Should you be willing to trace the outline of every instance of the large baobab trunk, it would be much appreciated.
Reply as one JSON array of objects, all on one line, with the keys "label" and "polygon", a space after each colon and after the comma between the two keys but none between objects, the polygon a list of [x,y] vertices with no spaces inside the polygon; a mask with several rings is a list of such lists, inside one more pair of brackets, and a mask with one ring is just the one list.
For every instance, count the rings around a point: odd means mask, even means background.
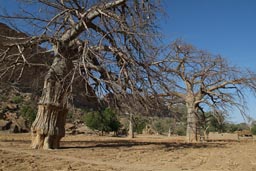
[{"label": "large baobab trunk", "polygon": [[68,111],[67,106],[67,100],[70,89],[69,87],[70,83],[70,78],[69,73],[72,68],[72,62],[60,56],[56,56],[51,67],[48,72],[45,78],[43,91],[41,98],[38,104],[38,111],[37,116],[31,128],[32,136],[32,148],[54,149],[59,147],[60,139],[65,136],[65,127],[64,129],[66,117]]},{"label": "large baobab trunk", "polygon": [[187,113],[188,111],[187,116],[187,123],[186,140],[188,142],[194,142],[198,141],[197,132],[197,121],[196,110],[193,103],[187,103]]}]

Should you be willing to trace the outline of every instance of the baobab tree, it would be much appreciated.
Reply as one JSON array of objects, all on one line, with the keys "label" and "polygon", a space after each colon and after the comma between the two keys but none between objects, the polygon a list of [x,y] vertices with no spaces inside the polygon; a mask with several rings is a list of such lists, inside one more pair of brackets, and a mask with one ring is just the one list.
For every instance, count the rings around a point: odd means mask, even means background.
[{"label": "baobab tree", "polygon": [[198,141],[198,136],[197,138],[199,124],[200,119],[204,118],[204,112],[209,109],[212,113],[221,111],[222,112],[229,113],[227,111],[235,107],[239,109],[240,112],[244,113],[245,109],[245,96],[244,98],[245,89],[249,89],[255,91],[256,80],[255,75],[250,71],[241,69],[230,64],[223,58],[219,55],[213,55],[207,52],[197,49],[191,45],[178,40],[177,40],[168,47],[166,57],[162,62],[156,63],[158,67],[154,67],[162,74],[154,77],[159,79],[155,81],[159,83],[158,87],[166,97],[175,97],[185,104],[187,109],[187,141],[189,142]]},{"label": "baobab tree", "polygon": [[[43,91],[38,106],[37,116],[31,128],[32,136],[32,148],[42,148],[46,149],[59,147],[60,140],[65,134],[64,128],[66,115],[68,111],[68,100],[74,88],[73,84],[83,79],[86,95],[101,98],[108,93],[114,96],[114,97],[124,95],[128,93],[134,96],[140,96],[146,91],[142,88],[147,84],[147,73],[149,64],[153,61],[154,47],[157,40],[156,20],[160,7],[159,1],[133,0],[50,0],[33,0],[29,1],[18,1],[16,2],[26,3],[21,13],[17,15],[13,14],[2,14],[2,20],[14,23],[17,29],[21,29],[28,31],[25,37],[4,37],[9,43],[5,43],[6,49],[1,52],[1,65],[6,68],[0,72],[2,77],[7,74],[13,71],[22,75],[25,67],[44,66],[48,69],[44,79]],[[40,63],[33,59],[40,58],[40,56],[47,57],[47,61]],[[15,55],[10,51],[14,49]],[[32,49],[27,54],[28,49]],[[46,64],[50,61],[50,65]]]}]

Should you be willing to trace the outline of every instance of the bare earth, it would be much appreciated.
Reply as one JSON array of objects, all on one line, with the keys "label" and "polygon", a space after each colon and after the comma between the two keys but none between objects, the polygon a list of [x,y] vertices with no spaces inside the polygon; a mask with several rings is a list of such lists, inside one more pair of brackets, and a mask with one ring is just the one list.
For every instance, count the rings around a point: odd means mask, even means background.
[{"label": "bare earth", "polygon": [[62,148],[57,150],[36,150],[30,149],[30,134],[10,134],[0,133],[0,171],[13,171],[20,170],[25,171],[29,170],[34,171],[179,171],[183,170],[190,171],[256,171],[256,143],[254,144],[253,140],[233,141],[226,141],[190,144],[183,143],[184,137],[175,137],[171,138],[160,136],[139,136],[133,140],[125,138],[101,137],[86,136],[82,135],[72,136],[68,136],[64,138],[61,144]]}]

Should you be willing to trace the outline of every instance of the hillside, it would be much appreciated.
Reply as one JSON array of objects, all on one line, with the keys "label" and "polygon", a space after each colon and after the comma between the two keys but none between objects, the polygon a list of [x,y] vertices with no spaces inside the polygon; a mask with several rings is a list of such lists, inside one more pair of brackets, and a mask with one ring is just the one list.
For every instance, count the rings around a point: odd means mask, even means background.
[{"label": "hillside", "polygon": [[[22,73],[23,65],[11,65],[9,61],[13,58],[15,59],[20,57],[17,47],[13,46],[8,54],[5,53],[8,47],[6,45],[13,43],[11,39],[8,39],[8,37],[22,38],[27,37],[27,35],[19,32],[7,26],[6,24],[0,23],[0,130],[5,128],[7,125],[8,129],[12,129],[11,132],[25,132],[29,131],[29,126],[28,119],[35,116],[37,109],[37,103],[40,97],[43,88],[44,78],[48,70],[47,65],[49,66],[51,64],[52,60],[51,56],[41,55],[35,55],[31,56],[30,54],[37,52],[43,51],[44,49],[40,47],[32,47],[28,49],[25,53],[28,57],[28,62],[40,64],[47,64],[44,66],[40,66],[26,65]],[[81,113],[81,109],[86,108],[91,108],[96,109],[97,102],[95,98],[86,96],[85,91],[85,86],[82,80],[77,80],[74,85],[73,90],[72,98],[70,102],[70,113],[74,113],[72,117],[74,119],[78,118]],[[22,124],[17,123],[16,120],[20,118],[22,114],[27,115],[28,118],[22,118]],[[25,113],[28,108],[30,113]],[[6,70],[9,66],[10,70]],[[14,127],[18,126],[18,130]],[[25,121],[27,125],[25,127]],[[7,54],[9,56],[7,59]],[[25,112],[21,110],[25,110]]]},{"label": "hillside", "polygon": [[[3,70],[0,70],[1,77],[0,78],[1,84],[5,83],[6,84],[7,83],[12,86],[15,86],[23,91],[31,92],[35,93],[39,95],[42,88],[43,82],[43,78],[46,72],[47,72],[47,68],[46,67],[38,66],[33,66],[29,65],[24,67],[24,70],[22,75],[20,77],[20,72],[21,74],[22,70],[23,65],[19,65],[18,62],[15,66],[8,61],[10,61],[16,59],[18,60],[19,55],[17,47],[14,46],[10,47],[5,46],[10,43],[14,43],[11,39],[7,39],[6,36],[9,37],[22,38],[27,37],[26,34],[18,32],[13,29],[2,23],[0,23],[0,49],[1,57],[0,66]],[[34,58],[27,58],[28,63],[29,62],[38,63],[42,63],[46,61],[47,57],[41,55]],[[26,51],[25,50],[25,54],[32,54],[33,51],[39,51],[43,49],[39,47],[32,47]],[[5,52],[7,48],[11,48],[11,51],[9,53],[5,54]],[[2,76],[2,73],[6,72],[5,68],[10,68],[6,74]],[[9,54],[13,55],[7,58],[4,56]],[[6,85],[3,86],[6,87]]]},{"label": "hillside", "polygon": [[[34,116],[37,110],[37,103],[39,100],[42,90],[44,81],[44,77],[48,71],[48,67],[30,65],[26,66],[22,74],[20,75],[23,65],[17,66],[7,72],[3,77],[0,77],[0,90],[1,94],[0,101],[0,119],[8,119],[6,116],[15,116],[9,119],[9,121],[14,122],[19,116],[24,115],[29,118]],[[83,80],[79,80],[77,79],[73,85],[72,90],[72,97],[70,101],[70,113],[69,115],[73,114],[75,116],[69,116],[74,120],[79,119],[82,113],[81,109],[97,109],[98,105],[98,100],[96,97],[87,95],[85,89],[86,86]],[[141,103],[134,103],[134,100],[130,95],[125,98],[119,99],[119,105],[123,110],[118,113],[123,114],[128,111],[126,111],[127,105],[132,107],[128,110],[131,112],[148,116],[154,116],[152,115],[162,116],[166,116],[175,115],[174,113],[170,113],[166,108],[166,106],[157,106],[157,102],[151,109],[146,111],[144,105]],[[26,34],[18,32],[4,24],[0,22],[0,51],[2,60],[0,60],[0,68],[4,68],[9,66],[8,60],[5,56],[6,45],[12,43],[10,39],[6,38],[7,37],[25,38],[28,37]],[[41,64],[51,64],[51,58],[50,54],[46,55],[34,55],[31,57],[31,53],[39,52],[45,50],[40,47],[32,47],[24,53],[27,54],[29,62]],[[11,55],[15,58],[19,58],[18,48],[14,46],[11,50]],[[110,96],[106,96],[104,100],[109,104],[107,105],[114,106],[115,100]],[[24,109],[28,110],[32,114],[21,113]],[[0,75],[6,71],[0,69]],[[11,110],[9,106],[15,106],[12,108]],[[7,124],[6,122],[3,123]]]},{"label": "hillside", "polygon": [[[19,78],[23,65],[15,66],[13,69],[9,70],[7,74],[0,78],[0,89],[8,87],[14,87],[22,92],[31,93],[36,96],[40,96],[43,87],[44,77],[52,61],[50,54],[46,55],[37,55],[31,56],[30,54],[38,52],[45,50],[40,47],[32,47],[24,53],[28,56],[27,60],[32,63],[39,64],[45,64],[45,66],[35,66],[31,65],[25,66],[23,73],[20,78]],[[85,86],[83,80],[78,80],[74,83],[73,90],[74,90],[72,95],[73,97],[71,103],[80,108],[96,108],[97,102],[94,97],[88,97],[85,93]],[[4,37],[10,37],[22,38],[27,37],[26,34],[18,32],[11,28],[6,25],[7,24],[0,23],[0,49],[1,57],[5,60],[0,60],[0,68],[10,67],[8,61],[10,59],[4,59],[4,53],[7,47],[5,45],[10,43],[10,39]],[[11,52],[14,58],[18,58],[18,52],[17,47],[12,47]],[[5,71],[0,69],[0,75]]]}]

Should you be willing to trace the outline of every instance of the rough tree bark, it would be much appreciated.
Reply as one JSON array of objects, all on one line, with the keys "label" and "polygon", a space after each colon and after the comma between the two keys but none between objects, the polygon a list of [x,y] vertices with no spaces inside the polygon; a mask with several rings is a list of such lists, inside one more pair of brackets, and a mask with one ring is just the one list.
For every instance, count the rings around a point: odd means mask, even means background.
[{"label": "rough tree bark", "polygon": [[195,107],[193,103],[188,103],[188,102],[186,103],[187,109],[187,124],[186,137],[186,141],[189,142],[196,142],[198,141],[197,132],[197,120],[196,111]]},{"label": "rough tree bark", "polygon": [[133,116],[134,115],[130,114],[129,123],[129,128],[128,137],[130,138],[134,138],[134,134],[133,123]]},{"label": "rough tree bark", "polygon": [[32,148],[39,149],[37,148],[50,149],[54,149],[59,148],[60,139],[65,136],[65,130],[64,125],[65,127],[66,116],[68,111],[67,106],[67,100],[70,89],[69,87],[70,79],[68,79],[68,73],[72,68],[72,63],[68,60],[57,55],[54,60],[50,69],[45,77],[44,86],[41,98],[38,105],[38,111],[37,116],[31,128],[32,136]]}]

